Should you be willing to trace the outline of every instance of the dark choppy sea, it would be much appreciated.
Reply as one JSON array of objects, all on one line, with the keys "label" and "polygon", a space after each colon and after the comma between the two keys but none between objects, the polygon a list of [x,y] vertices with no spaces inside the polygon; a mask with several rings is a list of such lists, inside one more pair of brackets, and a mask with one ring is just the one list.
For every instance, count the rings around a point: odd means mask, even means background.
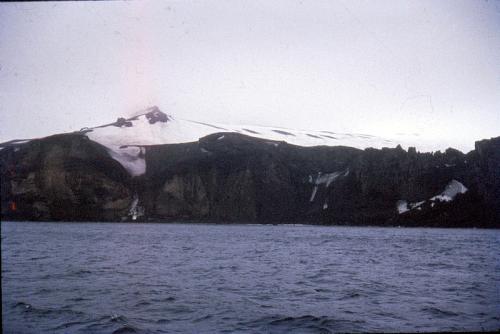
[{"label": "dark choppy sea", "polygon": [[2,316],[4,333],[296,333],[458,331],[496,330],[500,328],[500,231],[467,229],[417,229],[250,225],[118,224],[106,223],[37,223],[1,222],[2,276]]}]

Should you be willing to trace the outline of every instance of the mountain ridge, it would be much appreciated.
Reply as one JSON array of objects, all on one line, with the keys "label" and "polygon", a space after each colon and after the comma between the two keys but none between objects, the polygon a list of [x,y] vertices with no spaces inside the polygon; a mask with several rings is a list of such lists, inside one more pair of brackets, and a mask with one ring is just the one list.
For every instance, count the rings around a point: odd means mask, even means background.
[{"label": "mountain ridge", "polygon": [[[77,133],[61,134],[17,144],[5,145],[0,152],[2,219],[16,220],[109,221],[148,220],[159,221],[266,222],[278,223],[293,222],[334,225],[433,226],[448,227],[499,227],[500,189],[500,137],[476,142],[476,149],[466,154],[450,148],[443,152],[421,153],[412,148],[405,150],[401,147],[376,149],[372,148],[360,149],[343,146],[298,146],[285,142],[253,137],[239,133],[215,132],[191,142],[139,146],[139,154],[144,161],[144,173],[133,176],[119,160],[113,158],[108,147],[90,139],[86,130]],[[448,197],[446,190],[451,183],[461,190]],[[405,210],[401,213],[402,201],[406,202]]]},{"label": "mountain ridge", "polygon": [[[233,125],[201,122],[192,120],[178,119],[161,111],[156,105],[134,113],[126,118],[121,116],[114,122],[98,126],[82,128],[78,133],[82,133],[92,140],[106,147],[111,157],[121,163],[133,177],[145,174],[146,164],[144,158],[144,147],[153,145],[172,144],[195,142],[205,136],[220,132],[223,139],[224,133],[238,133],[252,137],[307,147],[316,146],[346,146],[360,149],[373,148],[395,147],[399,145],[408,149],[412,147],[423,147],[414,136],[401,136],[395,139],[391,139],[365,134],[343,133],[324,130],[316,131],[291,129],[278,127],[247,125]],[[0,144],[0,150],[7,146],[25,143],[27,140],[15,140]],[[429,149],[419,149],[420,153],[430,151]],[[439,148],[446,149],[445,145],[439,144]]]}]

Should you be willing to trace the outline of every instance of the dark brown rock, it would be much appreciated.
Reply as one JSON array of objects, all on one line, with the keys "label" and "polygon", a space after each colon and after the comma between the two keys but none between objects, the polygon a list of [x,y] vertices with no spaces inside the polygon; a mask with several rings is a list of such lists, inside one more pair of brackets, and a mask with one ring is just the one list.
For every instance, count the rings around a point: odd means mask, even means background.
[{"label": "dark brown rock", "polygon": [[[136,193],[146,219],[165,220],[207,220],[221,222],[296,222],[326,224],[476,227],[500,227],[500,137],[478,142],[475,150],[466,154],[450,148],[444,152],[420,153],[413,149],[406,151],[400,147],[362,150],[346,147],[300,147],[281,142],[258,139],[234,133],[208,135],[195,143],[149,146],[145,149],[146,174],[131,179],[119,163],[110,158],[105,148],[79,134],[53,136],[18,146],[7,147],[1,151],[2,219],[57,220],[104,220],[119,221],[126,215]],[[400,200],[411,202],[424,201],[442,192],[448,183],[455,178],[469,189],[451,202],[424,203],[420,209],[398,214],[395,204]]]}]

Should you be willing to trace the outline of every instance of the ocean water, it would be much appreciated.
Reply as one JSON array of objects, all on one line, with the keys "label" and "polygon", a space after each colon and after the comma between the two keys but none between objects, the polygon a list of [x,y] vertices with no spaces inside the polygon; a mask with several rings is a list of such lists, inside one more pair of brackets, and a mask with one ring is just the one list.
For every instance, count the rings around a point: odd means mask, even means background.
[{"label": "ocean water", "polygon": [[302,333],[500,330],[500,231],[473,229],[425,229],[252,225],[64,223],[1,222],[2,276],[2,316],[4,333]]}]

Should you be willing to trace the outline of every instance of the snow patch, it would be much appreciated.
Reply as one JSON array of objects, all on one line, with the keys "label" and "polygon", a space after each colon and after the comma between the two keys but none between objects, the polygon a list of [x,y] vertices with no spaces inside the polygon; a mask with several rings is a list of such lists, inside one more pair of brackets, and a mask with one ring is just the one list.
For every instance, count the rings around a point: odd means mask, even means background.
[{"label": "snow patch", "polygon": [[30,142],[32,140],[16,140],[16,141],[12,143],[14,144],[22,144]]},{"label": "snow patch", "polygon": [[117,148],[119,147],[108,147],[108,152],[112,158],[119,162],[129,173],[130,175],[135,176],[143,175],[146,170],[146,163],[144,157],[145,151],[146,150],[142,147],[129,146],[131,147]]},{"label": "snow patch", "polygon": [[315,185],[312,192],[310,199],[310,202],[313,202],[317,191],[318,187],[319,186]]},{"label": "snow patch", "polygon": [[266,142],[266,144],[271,145],[275,147],[278,147],[279,144],[274,142],[268,142],[270,141]]},{"label": "snow patch", "polygon": [[327,173],[322,175],[321,172],[318,172],[318,175],[315,181],[315,185],[325,184],[327,188],[328,187],[329,187],[331,183],[341,176],[347,176],[349,173],[349,168],[345,171],[335,172],[331,173]]},{"label": "snow patch", "polygon": [[313,202],[319,185],[324,185],[328,188],[331,184],[333,181],[342,176],[346,176],[350,173],[348,168],[347,170],[343,171],[322,174],[322,172],[318,172],[318,175],[314,181],[313,175],[309,175],[309,183],[314,183],[314,187],[310,198],[310,202]]},{"label": "snow patch", "polygon": [[221,140],[224,139],[225,136],[223,135],[219,137],[218,136],[217,140]]},{"label": "snow patch", "polygon": [[422,205],[430,200],[430,205],[433,209],[437,201],[445,202],[449,202],[453,200],[458,194],[462,194],[468,191],[467,187],[466,187],[460,182],[456,180],[453,180],[448,183],[443,192],[430,198],[431,199],[418,202],[408,204],[405,200],[399,200],[396,204],[399,215],[413,209],[422,210]]},{"label": "snow patch", "polygon": [[135,195],[133,200],[131,204],[131,206],[129,210],[129,215],[133,215],[136,211],[137,206],[138,202],[138,200],[139,200],[137,195]]},{"label": "snow patch", "polygon": [[463,184],[456,180],[451,180],[448,184],[445,189],[442,193],[431,198],[432,201],[438,200],[446,202],[452,201],[458,194],[462,194],[468,191],[468,190]]},{"label": "snow patch", "polygon": [[136,219],[144,215],[144,209],[143,207],[138,205],[139,201],[139,198],[137,194],[135,194],[129,210],[129,215],[133,221],[138,220]]},{"label": "snow patch", "polygon": [[397,209],[399,214],[401,214],[410,210],[408,207],[408,202],[404,200],[400,200],[396,203]]},{"label": "snow patch", "polygon": [[426,202],[424,201],[419,201],[421,202],[411,203],[409,205],[410,209],[418,208],[419,207]]}]

